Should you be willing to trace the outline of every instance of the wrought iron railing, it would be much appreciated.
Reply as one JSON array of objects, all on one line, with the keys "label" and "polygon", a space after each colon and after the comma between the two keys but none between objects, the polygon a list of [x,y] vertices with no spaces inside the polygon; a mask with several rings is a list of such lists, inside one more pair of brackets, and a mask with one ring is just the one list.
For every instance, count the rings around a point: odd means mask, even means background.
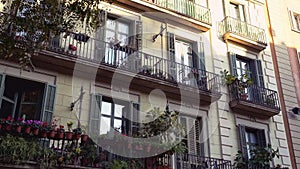
[{"label": "wrought iron railing", "polygon": [[220,80],[218,75],[210,72],[182,64],[160,57],[159,57],[132,49],[129,45],[126,46],[121,43],[110,43],[97,40],[96,39],[83,36],[79,38],[79,35],[71,33],[67,37],[63,34],[60,36],[51,40],[48,49],[55,52],[60,53],[99,64],[109,66],[116,68],[158,79],[184,86],[195,88],[214,93],[220,93]]},{"label": "wrought iron railing", "polygon": [[254,85],[255,84],[245,86],[245,85],[240,82],[240,81],[237,80],[233,82],[234,83],[228,85],[231,99],[231,101],[238,100],[246,101],[264,106],[275,109],[280,109],[278,95],[276,91]]},{"label": "wrought iron railing", "polygon": [[179,155],[177,154],[175,155],[176,159],[176,169],[199,169],[213,168],[216,169],[232,169],[232,166],[231,161],[226,160],[222,159],[213,158],[209,157],[205,157],[197,155],[187,154]]},{"label": "wrought iron railing", "polygon": [[143,0],[149,2],[172,11],[188,16],[194,19],[198,20],[207,24],[211,25],[211,14],[209,9],[200,5],[195,3],[195,2],[188,0]]},{"label": "wrought iron railing", "polygon": [[265,44],[267,43],[266,40],[265,30],[261,28],[251,25],[238,19],[227,16],[226,18],[221,21],[219,30],[221,35],[223,35],[229,32],[251,40],[256,42]]}]

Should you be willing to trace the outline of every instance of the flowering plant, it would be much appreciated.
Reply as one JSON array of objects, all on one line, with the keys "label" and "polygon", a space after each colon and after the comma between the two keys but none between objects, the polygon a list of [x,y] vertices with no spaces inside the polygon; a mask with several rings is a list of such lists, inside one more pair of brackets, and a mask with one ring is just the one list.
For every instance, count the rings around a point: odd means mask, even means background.
[{"label": "flowering plant", "polygon": [[68,131],[72,131],[72,127],[73,123],[74,122],[70,121],[68,122],[67,123]]},{"label": "flowering plant", "polygon": [[25,125],[30,126],[32,128],[41,128],[41,126],[43,122],[42,122],[38,120],[26,120],[25,123]]}]

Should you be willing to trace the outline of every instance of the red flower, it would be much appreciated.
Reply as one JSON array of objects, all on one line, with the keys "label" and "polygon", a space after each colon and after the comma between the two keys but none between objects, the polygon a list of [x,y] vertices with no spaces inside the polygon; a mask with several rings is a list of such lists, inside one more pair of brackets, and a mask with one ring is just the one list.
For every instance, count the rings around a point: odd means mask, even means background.
[{"label": "red flower", "polygon": [[77,49],[77,47],[71,44],[69,44],[69,50],[74,51],[78,50]]}]

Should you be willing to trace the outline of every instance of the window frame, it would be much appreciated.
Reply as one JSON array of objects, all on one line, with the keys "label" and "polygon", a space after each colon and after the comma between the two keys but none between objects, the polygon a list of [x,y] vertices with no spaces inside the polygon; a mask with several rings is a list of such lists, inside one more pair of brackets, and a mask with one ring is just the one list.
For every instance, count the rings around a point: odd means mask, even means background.
[{"label": "window frame", "polygon": [[[9,115],[16,119],[16,118],[23,117],[23,114],[21,114],[23,95],[25,91],[32,88],[32,86],[27,86],[23,87],[23,90],[14,90],[15,94],[14,95],[14,100],[15,101],[11,102],[12,100],[6,96],[4,95],[5,93],[7,83],[10,77],[11,78],[10,80],[12,80],[29,81],[35,85],[37,85],[35,89],[39,89],[39,97],[34,105],[35,105],[36,110],[33,116],[33,119],[29,119],[32,120],[37,120],[44,121],[50,123],[52,120],[53,115],[55,107],[56,91],[56,86],[53,84],[43,82],[32,79],[31,79],[4,74],[0,74],[1,83],[0,88],[0,109],[3,105],[3,101],[7,101],[14,105],[14,107]],[[20,97],[18,96],[15,95],[20,95]]]},{"label": "window frame", "polygon": [[289,10],[290,19],[291,29],[296,32],[300,33],[300,14],[291,10]]},{"label": "window frame", "polygon": [[[118,98],[118,99],[97,93],[92,93],[91,96],[90,108],[89,117],[89,134],[92,136],[97,136],[101,135],[101,123],[102,117],[105,117],[110,119],[109,130],[105,133],[103,134],[107,134],[112,131],[131,136],[132,135],[137,134],[139,126],[138,121],[139,123],[140,117],[138,112],[140,111],[140,107],[138,102],[130,101],[123,99]],[[127,112],[125,116],[122,113],[122,117],[118,117],[116,118],[117,120],[121,120],[121,131],[115,130],[116,129],[111,130],[113,127],[113,123],[115,119],[114,115],[113,116],[114,112],[109,115],[105,114],[102,114],[102,106],[103,101],[106,102],[110,103],[114,103],[115,104],[111,104],[111,108],[117,103],[124,103],[124,104],[127,108]],[[124,132],[122,132],[122,125],[126,122]],[[137,114],[137,116],[133,116],[133,112]],[[94,131],[93,129],[97,129],[99,131]],[[96,127],[91,125],[93,124],[97,126]],[[114,109],[109,110],[112,112],[113,110]],[[95,121],[98,124],[94,124]]]}]

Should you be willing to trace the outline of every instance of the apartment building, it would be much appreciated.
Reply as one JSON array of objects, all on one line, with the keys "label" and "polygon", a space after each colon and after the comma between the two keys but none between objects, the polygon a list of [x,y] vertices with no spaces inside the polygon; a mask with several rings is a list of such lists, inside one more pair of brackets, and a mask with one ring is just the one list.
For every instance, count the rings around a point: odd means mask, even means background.
[{"label": "apartment building", "polygon": [[268,2],[268,6],[270,18],[270,30],[272,30],[273,37],[272,41],[273,54],[276,67],[276,71],[278,76],[277,79],[282,108],[282,112],[284,116],[285,126],[287,132],[288,144],[290,152],[291,160],[293,168],[300,168],[299,149],[299,115],[298,111],[299,103],[299,53],[300,49],[299,44],[300,37],[299,30],[299,13],[300,9],[299,6],[299,2],[295,1],[288,1],[276,1]]},{"label": "apartment building", "polygon": [[[174,155],[169,160],[173,168],[217,167],[230,168],[239,149],[245,159],[250,158],[250,152],[256,145],[264,147],[270,144],[279,149],[280,157],[274,159],[272,166],[291,167],[290,157],[284,124],[283,112],[278,94],[270,42],[272,42],[266,0],[226,0],[222,1],[192,0],[117,0],[114,4],[100,3],[101,28],[94,33],[78,32],[65,32],[50,41],[46,50],[33,57],[33,62],[36,67],[33,72],[20,71],[17,64],[1,61],[1,102],[0,117],[12,116],[16,118],[24,116],[29,119],[37,119],[50,122],[55,119],[62,124],[73,121],[85,127],[90,136],[96,143],[99,136],[115,132],[130,136],[136,134],[140,123],[145,120],[147,112],[155,107],[168,108],[173,111],[178,111],[180,116],[179,120],[188,133],[183,139],[188,149],[184,157]],[[253,83],[244,85],[243,81],[235,81],[225,84],[221,74],[225,70],[240,79],[246,76],[253,79]]]}]

